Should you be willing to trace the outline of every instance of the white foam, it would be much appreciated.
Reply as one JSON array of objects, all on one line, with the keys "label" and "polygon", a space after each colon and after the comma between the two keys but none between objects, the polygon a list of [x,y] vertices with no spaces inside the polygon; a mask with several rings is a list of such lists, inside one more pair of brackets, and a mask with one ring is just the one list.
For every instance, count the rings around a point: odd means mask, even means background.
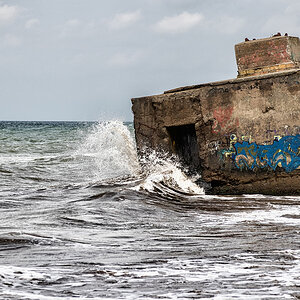
[{"label": "white foam", "polygon": [[182,169],[181,165],[175,160],[165,155],[153,151],[143,157],[142,161],[145,166],[144,169],[146,174],[146,178],[134,189],[139,190],[144,190],[152,192],[156,188],[158,183],[163,183],[164,185],[176,190],[195,195],[204,195],[204,190],[195,183],[192,178],[190,178],[186,175]]},{"label": "white foam", "polygon": [[273,205],[273,207],[269,209],[265,210],[255,210],[251,211],[234,213],[230,213],[230,217],[226,218],[228,223],[232,224],[233,223],[248,222],[253,221],[261,223],[278,223],[294,225],[300,225],[300,218],[292,218],[288,216],[299,216],[299,206],[287,206],[285,207]]},{"label": "white foam", "polygon": [[[1,281],[6,284],[10,286],[10,288],[4,289],[1,290],[1,296],[11,296],[15,299],[50,300],[55,300],[62,299],[62,296],[51,296],[43,295],[43,291],[30,292],[26,290],[20,290],[20,285],[26,283],[32,284],[33,281],[37,280],[48,282],[58,281],[61,277],[62,273],[70,272],[70,270],[66,269],[47,268],[41,268],[35,269],[24,267],[8,266],[4,265],[0,265],[0,271]],[[79,280],[77,281],[73,281],[65,284],[66,286],[77,287],[84,286],[86,283]],[[78,299],[91,300],[99,299],[103,299],[101,298],[88,297],[80,296]],[[74,299],[74,297],[67,297],[63,296],[64,300]]]},{"label": "white foam", "polygon": [[40,273],[35,271],[28,268],[24,268],[12,266],[6,266],[2,265],[1,267],[0,265],[0,273],[4,278],[9,279],[18,278],[24,280],[39,279],[43,279],[49,276],[45,273]]},{"label": "white foam", "polygon": [[[294,267],[289,270],[280,268],[261,268],[258,262],[240,259],[226,263],[222,262],[215,262],[205,259],[200,258],[197,260],[171,259],[158,267],[151,266],[147,269],[138,269],[127,271],[114,270],[114,276],[123,276],[125,273],[130,279],[130,283],[138,282],[142,279],[146,281],[152,278],[169,276],[175,278],[180,282],[188,282],[192,283],[196,286],[200,285],[205,293],[208,287],[212,288],[216,285],[220,286],[215,291],[217,295],[213,299],[255,299],[260,300],[268,298],[273,299],[294,299],[290,292],[285,291],[285,287],[294,287],[299,285],[299,260],[295,261]],[[177,291],[176,294],[171,292],[157,295],[171,299],[190,299],[192,295],[184,291]],[[248,286],[256,282],[259,286],[255,291]],[[124,299],[135,299],[139,297],[134,297],[124,295]],[[201,297],[201,299],[211,299],[211,297]],[[195,298],[200,296],[195,293]],[[241,278],[237,282],[236,278]],[[274,281],[278,283],[274,285]],[[266,282],[269,283],[266,287]],[[209,292],[214,292],[210,289]],[[150,296],[149,299],[154,299]]]},{"label": "white foam", "polygon": [[[23,292],[13,291],[7,289],[2,291],[2,296],[7,296],[9,295],[15,297],[19,297],[13,299],[22,299],[41,300],[69,300],[74,299],[74,297],[58,296],[45,296],[39,293],[40,294],[31,293],[27,292]],[[100,297],[94,298],[86,297],[80,296],[82,297],[76,297],[76,299],[87,300],[97,300],[108,299],[106,298],[98,298]]]}]

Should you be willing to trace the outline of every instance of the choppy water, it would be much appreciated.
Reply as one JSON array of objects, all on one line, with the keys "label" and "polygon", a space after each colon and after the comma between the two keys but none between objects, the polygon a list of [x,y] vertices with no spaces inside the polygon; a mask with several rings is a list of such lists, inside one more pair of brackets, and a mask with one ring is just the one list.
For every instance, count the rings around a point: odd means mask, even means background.
[{"label": "choppy water", "polygon": [[184,175],[177,163],[153,153],[143,159],[145,166],[141,168],[137,159],[133,138],[133,125],[114,122],[100,124],[68,122],[62,123],[0,122],[0,299],[192,299],[300,299],[300,197],[275,197],[259,195],[232,197],[208,196],[188,178]]}]

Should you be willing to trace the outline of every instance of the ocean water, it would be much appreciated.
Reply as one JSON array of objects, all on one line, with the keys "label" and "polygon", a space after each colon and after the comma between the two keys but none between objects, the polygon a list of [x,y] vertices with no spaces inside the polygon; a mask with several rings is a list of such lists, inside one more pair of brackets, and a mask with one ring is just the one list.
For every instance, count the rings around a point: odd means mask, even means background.
[{"label": "ocean water", "polygon": [[167,299],[300,299],[300,197],[276,197],[260,195],[226,196],[205,195],[202,188],[194,184],[195,178],[187,177],[176,159],[150,151],[139,162],[135,148],[133,124],[114,121],[105,123],[61,122],[0,122],[0,299]]}]

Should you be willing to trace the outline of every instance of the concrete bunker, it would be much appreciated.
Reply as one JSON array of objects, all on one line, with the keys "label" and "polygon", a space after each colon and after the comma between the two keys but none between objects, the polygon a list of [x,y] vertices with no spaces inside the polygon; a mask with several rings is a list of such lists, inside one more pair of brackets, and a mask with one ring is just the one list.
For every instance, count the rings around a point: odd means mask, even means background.
[{"label": "concrete bunker", "polygon": [[185,124],[187,125],[173,126],[166,127],[169,135],[172,149],[179,157],[186,166],[188,166],[191,171],[195,171],[200,169],[199,151],[196,133],[195,126],[194,124]]},{"label": "concrete bunker", "polygon": [[201,180],[207,184],[206,192],[212,194],[236,194],[259,193],[278,195],[300,195],[300,42],[297,37],[283,36],[275,36],[270,38],[243,42],[235,46],[238,71],[238,78],[181,87],[166,91],[162,94],[132,99],[137,147],[138,151],[146,147],[176,153],[190,169],[198,171],[201,176]]}]

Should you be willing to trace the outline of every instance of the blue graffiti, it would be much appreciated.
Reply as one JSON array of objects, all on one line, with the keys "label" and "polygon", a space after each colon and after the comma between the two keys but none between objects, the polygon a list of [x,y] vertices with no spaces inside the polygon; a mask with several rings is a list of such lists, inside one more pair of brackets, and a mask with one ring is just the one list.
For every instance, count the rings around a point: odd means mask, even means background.
[{"label": "blue graffiti", "polygon": [[278,167],[283,168],[286,172],[290,172],[300,168],[300,135],[296,135],[294,136],[286,136],[279,139],[275,139],[272,145],[258,145],[255,143],[251,143],[244,141],[241,143],[238,142],[234,144],[235,153],[232,156],[235,162],[235,165],[240,169],[249,169],[253,170],[256,168],[266,168],[271,167],[274,171]]}]

